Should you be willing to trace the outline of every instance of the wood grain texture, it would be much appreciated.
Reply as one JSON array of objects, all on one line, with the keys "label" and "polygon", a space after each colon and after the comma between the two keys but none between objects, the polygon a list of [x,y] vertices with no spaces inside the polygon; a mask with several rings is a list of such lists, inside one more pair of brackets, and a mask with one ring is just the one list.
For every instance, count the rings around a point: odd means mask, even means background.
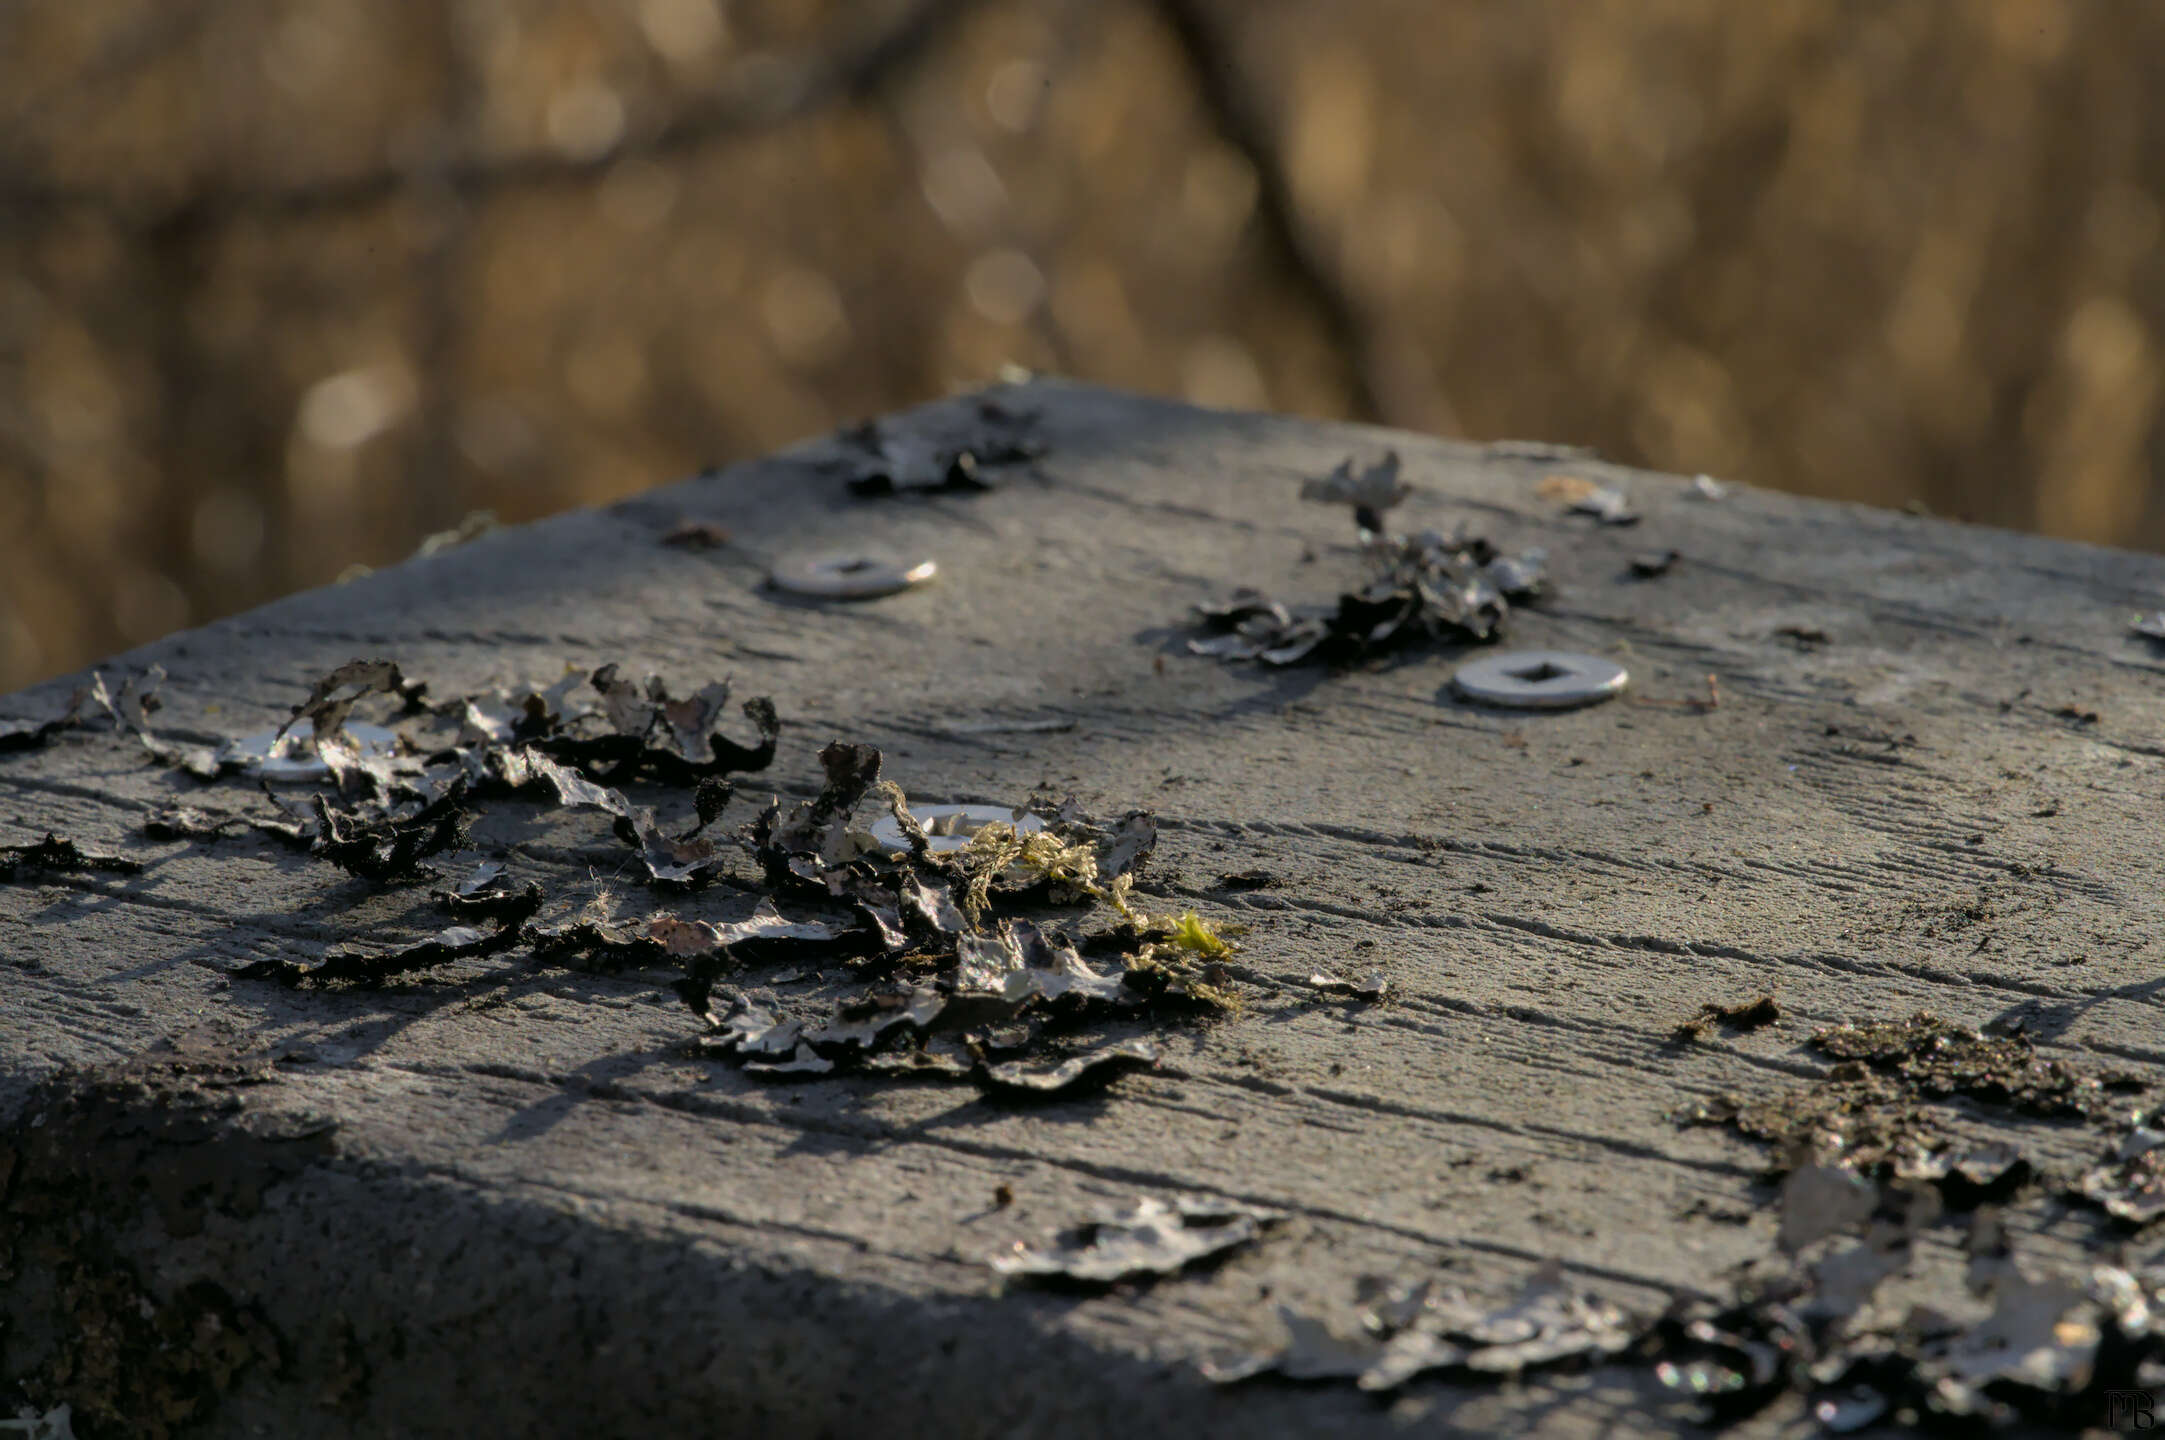
[{"label": "wood grain texture", "polygon": [[[1339,426],[1204,411],[1044,381],[1010,397],[1042,410],[1043,473],[970,498],[857,501],[814,465],[829,441],[300,596],[122,657],[168,668],[166,730],[207,739],[277,722],[317,674],[357,655],[390,655],[442,695],[608,662],[775,697],[783,754],[744,788],[804,791],[830,738],[872,741],[913,798],[1013,799],[1042,781],[1100,811],[1154,808],[1166,829],[1152,876],[1172,902],[1247,924],[1242,1017],[1169,1035],[1167,1064],[1094,1098],[1017,1111],[956,1088],[855,1077],[779,1086],[681,1054],[695,1021],[653,976],[576,974],[497,957],[388,992],[309,993],[226,978],[238,963],[440,927],[422,892],[378,892],[256,838],[158,845],[134,837],[151,806],[201,789],[103,734],[0,760],[0,844],[57,832],[143,858],[140,876],[41,876],[0,890],[0,1106],[19,1114],[57,1068],[119,1064],[177,1033],[302,1057],[245,1094],[247,1115],[334,1117],[337,1152],[180,1239],[146,1215],[127,1254],[157,1296],[205,1275],[258,1306],[288,1346],[284,1378],[245,1371],[206,1434],[307,1421],[317,1434],[796,1434],[1397,1433],[1408,1424],[1665,1434],[1681,1423],[1642,1376],[1617,1368],[1510,1391],[1424,1387],[1394,1409],[1345,1390],[1209,1389],[1192,1362],[1272,1337],[1271,1304],[1341,1305],[1358,1275],[1438,1263],[1501,1286],[1548,1256],[1637,1307],[1707,1290],[1771,1241],[1758,1150],[1671,1117],[1695,1098],[1790,1084],[1811,1025],[1929,1008],[1969,1024],[2024,1016],[2047,1052],[2159,1065],[2158,806],[2165,783],[2165,659],[2126,632],[2130,612],[2165,605],[2159,559],[1742,489],[1709,504],[1675,479]],[[1510,644],[1613,654],[1633,672],[1627,699],[1580,712],[1518,716],[1452,701],[1448,654],[1418,653],[1342,673],[1237,668],[1184,654],[1186,607],[1243,583],[1322,600],[1359,573],[1345,514],[1299,501],[1297,480],[1390,443],[1420,489],[1394,519],[1549,547],[1555,597],[1512,618]],[[983,1257],[1104,1201],[1192,1188],[1288,1207],[1297,1219],[1217,1271],[1094,1298],[995,1287]],[[937,557],[937,584],[867,605],[803,605],[761,590],[765,564],[787,550],[868,544]],[[624,863],[600,818],[501,804],[476,834],[550,886]],[[1645,520],[1630,530],[1559,515],[1534,486],[1558,469],[1627,487]],[[1787,1014],[1775,1028],[1680,1048],[1668,1035],[1694,1009],[1774,990]],[[1301,982],[1324,967],[1388,973],[1386,1004],[1317,1003]],[[728,528],[733,544],[692,554],[658,543],[686,515]],[[676,907],[715,919],[749,911],[751,895],[721,886]],[[1683,559],[1660,580],[1630,578],[1631,553],[1675,547]],[[973,402],[958,399],[896,423],[957,427]],[[67,691],[62,683],[0,704],[33,714]],[[1278,883],[1232,893],[1216,877],[1256,868]],[[317,1404],[358,1355],[367,1379]],[[2046,1232],[2033,1252],[2072,1259],[2075,1241]],[[1064,732],[985,729],[1055,715]],[[1719,708],[1688,709],[1715,675]]]}]

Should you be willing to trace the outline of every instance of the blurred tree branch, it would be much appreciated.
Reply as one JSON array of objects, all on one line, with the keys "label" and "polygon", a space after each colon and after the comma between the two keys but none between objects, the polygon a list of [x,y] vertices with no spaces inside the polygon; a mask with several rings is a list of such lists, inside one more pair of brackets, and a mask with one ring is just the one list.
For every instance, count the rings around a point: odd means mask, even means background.
[{"label": "blurred tree branch", "polygon": [[[775,130],[831,104],[863,102],[939,43],[981,0],[919,0],[889,24],[869,28],[828,53],[787,66],[744,66],[702,97],[590,154],[547,150],[485,157],[435,148],[413,160],[343,176],[280,186],[211,180],[166,191],[79,187],[0,175],[0,212],[98,210],[145,233],[187,235],[242,217],[327,215],[367,210],[412,193],[426,194],[437,225],[455,227],[466,202],[503,190],[589,182],[624,160],[662,158],[721,140]],[[1302,215],[1274,134],[1271,103],[1248,82],[1235,56],[1235,35],[1206,0],[1144,0],[1166,25],[1207,115],[1225,140],[1247,160],[1257,178],[1259,227],[1271,261],[1314,312],[1332,349],[1342,357],[1350,409],[1357,417],[1449,431],[1456,428],[1454,414],[1432,379],[1405,364],[1408,349],[1364,311]],[[190,5],[115,41],[94,68],[102,75],[159,52],[191,34],[204,12]],[[448,133],[471,133],[462,123]]]},{"label": "blurred tree branch", "polygon": [[[415,188],[427,211],[427,238],[416,266],[423,328],[417,356],[420,379],[413,471],[419,524],[431,534],[449,527],[467,513],[455,457],[454,431],[458,392],[457,379],[469,302],[459,283],[459,265],[467,248],[473,210],[453,187],[425,173]],[[436,12],[433,37],[444,83],[438,129],[442,139],[431,158],[438,165],[453,157],[475,131],[478,81],[455,13],[447,6]]]},{"label": "blurred tree branch", "polygon": [[1365,315],[1339,281],[1333,266],[1315,243],[1301,216],[1271,125],[1270,107],[1247,82],[1234,56],[1234,42],[1219,23],[1206,0],[1153,0],[1154,7],[1174,37],[1200,99],[1223,137],[1249,162],[1258,182],[1258,214],[1265,242],[1320,319],[1332,344],[1346,359],[1351,405],[1355,418],[1392,421],[1369,359],[1375,347]]},{"label": "blurred tree branch", "polygon": [[0,176],[0,211],[98,210],[139,228],[156,228],[184,214],[197,225],[231,216],[312,215],[372,208],[424,181],[465,198],[503,189],[587,182],[626,158],[668,156],[723,139],[772,131],[834,102],[860,102],[928,51],[981,0],[919,0],[897,20],[838,46],[838,53],[799,62],[778,73],[772,65],[749,67],[676,113],[589,155],[540,150],[504,156],[463,156],[441,164],[388,165],[351,175],[289,185],[210,183],[172,193],[133,193]]},{"label": "blurred tree branch", "polygon": [[[153,8],[142,22],[119,29],[83,64],[40,89],[13,96],[1,121],[18,144],[24,129],[53,123],[84,102],[96,99],[109,83],[194,39],[209,14],[207,0],[176,0]],[[18,26],[24,17],[17,13]]]}]

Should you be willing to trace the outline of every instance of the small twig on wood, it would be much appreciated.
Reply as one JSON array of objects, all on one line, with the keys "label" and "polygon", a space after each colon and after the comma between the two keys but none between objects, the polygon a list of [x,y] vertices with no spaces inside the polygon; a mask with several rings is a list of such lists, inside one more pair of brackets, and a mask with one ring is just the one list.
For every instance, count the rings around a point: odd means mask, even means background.
[{"label": "small twig on wood", "polygon": [[1693,696],[1680,699],[1666,699],[1634,695],[1629,697],[1631,703],[1642,706],[1683,709],[1699,713],[1706,713],[1719,708],[1720,700],[1717,677],[1711,673],[1705,676],[1707,694],[1703,697]]}]

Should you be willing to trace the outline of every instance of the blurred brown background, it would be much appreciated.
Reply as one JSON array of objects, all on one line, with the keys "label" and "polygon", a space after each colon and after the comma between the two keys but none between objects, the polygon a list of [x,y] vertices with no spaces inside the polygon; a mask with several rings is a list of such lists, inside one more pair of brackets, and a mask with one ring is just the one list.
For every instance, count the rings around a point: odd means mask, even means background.
[{"label": "blurred brown background", "polygon": [[629,492],[1024,364],[1222,405],[1371,417],[1452,434],[1575,440],[1630,461],[2138,546],[2165,542],[2158,490],[2165,6],[2110,0],[365,0],[361,0],[13,0],[0,15],[0,690],[412,548],[479,507],[513,520]]}]

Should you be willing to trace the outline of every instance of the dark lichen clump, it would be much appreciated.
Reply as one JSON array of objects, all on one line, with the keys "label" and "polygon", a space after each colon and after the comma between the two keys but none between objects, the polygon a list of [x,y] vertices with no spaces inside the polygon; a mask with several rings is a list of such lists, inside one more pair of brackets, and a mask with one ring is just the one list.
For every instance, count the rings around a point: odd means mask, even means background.
[{"label": "dark lichen clump", "polygon": [[[433,700],[390,659],[356,659],[321,676],[285,725],[327,772],[306,812],[267,795],[275,816],[180,806],[151,818],[147,835],[206,843],[252,827],[382,890],[444,878],[441,862],[475,846],[472,826],[499,800],[602,812],[630,856],[618,870],[631,883],[680,897],[724,881],[757,897],[751,918],[718,923],[665,908],[619,915],[614,889],[589,885],[568,896],[490,860],[434,899],[457,923],[417,939],[337,946],[320,955],[280,954],[236,967],[231,976],[302,988],[374,986],[517,952],[545,965],[660,968],[707,1029],[693,1048],[767,1078],[818,1076],[841,1069],[968,1078],[1000,1094],[1062,1094],[1159,1057],[1145,1030],[1180,1012],[1236,1009],[1227,934],[1195,914],[1147,915],[1130,898],[1158,837],[1154,818],[1141,810],[1098,824],[1074,807],[1041,802],[957,832],[958,806],[929,833],[898,788],[883,782],[880,749],[836,739],[817,753],[825,781],[810,798],[786,806],[779,797],[734,831],[722,824],[740,772],[766,770],[776,757],[780,719],[765,696],[737,706],[756,732],[749,743],[723,733],[731,710],[726,680],[680,695],[656,675],[636,680],[611,663],[545,687]],[[0,849],[0,882],[34,869],[139,869],[137,862],[54,838]],[[757,987],[751,967],[794,960],[832,969],[827,1001],[810,1010]],[[395,706],[396,745],[365,752],[344,727],[359,705]],[[157,675],[102,703],[140,735]],[[892,818],[884,840],[858,819],[877,794]],[[656,812],[690,809],[688,829]],[[1092,934],[1056,927],[1094,921]],[[808,913],[784,917],[776,900]]]},{"label": "dark lichen clump", "polygon": [[1943,1178],[1966,1175],[1960,1144],[1948,1126],[1953,1101],[2038,1119],[2112,1123],[2111,1096],[2143,1088],[2139,1078],[2116,1072],[2093,1072],[2065,1061],[2040,1056],[2028,1038],[2020,1034],[1990,1035],[1922,1011],[1902,1020],[1853,1023],[1815,1030],[1808,1043],[1813,1050],[1838,1062],[1814,1083],[1783,1095],[1749,1099],[1721,1094],[1689,1110],[1683,1118],[1692,1123],[1719,1124],[1775,1147],[1781,1169],[1816,1160],[1840,1164],[1875,1177]]},{"label": "dark lichen clump", "polygon": [[2060,1060],[2043,1058],[2022,1034],[1990,1035],[1920,1012],[1904,1020],[1841,1025],[1814,1032],[1811,1047],[1837,1060],[1856,1062],[1895,1077],[1916,1093],[1939,1100],[1958,1096],[2045,1118],[2094,1118],[2102,1112],[2110,1092],[2142,1088],[2139,1079],[2117,1073],[2091,1074]]},{"label": "dark lichen clump", "polygon": [[1358,469],[1350,458],[1328,476],[1305,483],[1302,494],[1311,500],[1351,505],[1369,575],[1363,583],[1340,594],[1333,606],[1289,607],[1250,585],[1237,588],[1224,602],[1195,606],[1194,615],[1209,637],[1188,642],[1192,653],[1274,666],[1340,664],[1419,644],[1486,644],[1500,639],[1513,603],[1530,603],[1546,589],[1543,551],[1509,555],[1483,537],[1426,531],[1408,536],[1387,532],[1383,514],[1411,492],[1399,479],[1399,460],[1394,452],[1373,465]]}]

